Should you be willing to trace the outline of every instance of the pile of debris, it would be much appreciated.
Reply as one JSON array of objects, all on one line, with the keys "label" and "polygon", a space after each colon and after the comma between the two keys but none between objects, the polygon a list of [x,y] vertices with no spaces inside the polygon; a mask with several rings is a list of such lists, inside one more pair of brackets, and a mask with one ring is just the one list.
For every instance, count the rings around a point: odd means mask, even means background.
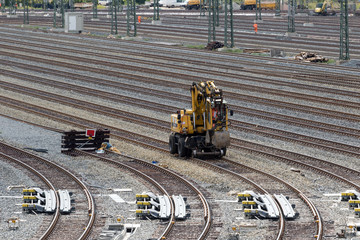
[{"label": "pile of debris", "polygon": [[295,56],[295,60],[298,60],[306,62],[328,62],[329,60],[328,58],[322,57],[322,56],[315,53],[305,52],[300,52],[299,54]]},{"label": "pile of debris", "polygon": [[212,50],[224,47],[224,44],[223,43],[216,41],[212,41],[214,42],[209,42],[205,48],[206,49],[208,50]]}]

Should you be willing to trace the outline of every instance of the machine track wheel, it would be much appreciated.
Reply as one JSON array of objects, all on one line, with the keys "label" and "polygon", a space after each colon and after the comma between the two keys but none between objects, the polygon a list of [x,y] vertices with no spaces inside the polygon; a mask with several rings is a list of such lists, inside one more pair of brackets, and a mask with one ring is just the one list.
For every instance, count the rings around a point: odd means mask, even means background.
[{"label": "machine track wheel", "polygon": [[185,146],[185,139],[182,137],[180,137],[178,141],[178,153],[179,157],[186,157],[187,155],[188,150]]},{"label": "machine track wheel", "polygon": [[178,146],[176,144],[175,135],[173,134],[172,133],[169,137],[169,150],[171,154],[174,154],[178,152]]},{"label": "machine track wheel", "polygon": [[225,147],[221,149],[223,151],[223,155],[221,156],[226,156],[226,154],[227,148]]}]

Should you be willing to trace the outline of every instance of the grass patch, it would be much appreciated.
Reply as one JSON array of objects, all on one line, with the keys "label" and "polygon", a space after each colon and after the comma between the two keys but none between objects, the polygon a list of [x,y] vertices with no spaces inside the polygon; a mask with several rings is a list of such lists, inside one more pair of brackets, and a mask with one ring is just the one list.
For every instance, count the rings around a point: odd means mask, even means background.
[{"label": "grass patch", "polygon": [[98,33],[89,33],[86,35],[96,37],[101,37],[106,38],[110,35],[102,33],[100,33],[102,34]]},{"label": "grass patch", "polygon": [[329,59],[327,63],[326,61],[327,64],[335,64],[336,62],[336,60],[334,59]]},{"label": "grass patch", "polygon": [[260,56],[265,56],[263,57],[270,56],[269,54],[265,53],[251,53],[251,55]]},{"label": "grass patch", "polygon": [[186,45],[184,46],[188,48],[199,49],[203,49],[206,47],[203,45]]}]

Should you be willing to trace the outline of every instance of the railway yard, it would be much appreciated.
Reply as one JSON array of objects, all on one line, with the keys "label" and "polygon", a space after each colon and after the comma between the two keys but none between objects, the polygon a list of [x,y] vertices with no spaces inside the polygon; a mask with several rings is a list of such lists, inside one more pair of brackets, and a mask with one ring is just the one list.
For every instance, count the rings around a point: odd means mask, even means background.
[{"label": "railway yard", "polygon": [[[254,12],[234,11],[234,49],[225,48],[212,51],[204,49],[208,42],[208,21],[206,17],[199,17],[199,10],[160,9],[161,24],[152,24],[152,9],[139,8],[136,14],[143,17],[135,37],[126,37],[126,11],[120,12],[118,20],[118,35],[110,35],[111,20],[106,10],[98,12],[99,21],[92,21],[92,12],[84,9],[84,30],[80,33],[64,33],[63,29],[53,27],[52,11],[30,10],[30,25],[24,25],[20,9],[17,17],[0,16],[0,239],[242,239],[251,240],[274,239],[302,240],[307,239],[360,239],[356,231],[360,228],[360,139],[360,90],[360,16],[354,12],[349,15],[350,61],[339,61],[339,16],[295,16],[296,33],[288,34],[287,12],[283,11],[280,17],[274,17],[274,11],[264,11],[256,35],[253,30]],[[223,92],[224,99],[234,114],[229,117],[230,146],[223,157],[206,159],[173,155],[169,153],[170,115],[192,106],[190,88],[192,84],[212,80]],[[120,151],[88,152],[76,149],[69,154],[62,153],[62,138],[65,131],[85,131],[85,129],[106,129],[110,131],[110,144]],[[299,61],[294,58],[301,52],[315,53],[329,59],[328,63]],[[45,213],[31,209],[32,199],[43,199],[52,209]],[[220,13],[220,26],[216,28],[216,41],[224,42],[224,30]],[[70,206],[69,212],[59,205],[65,198]],[[151,215],[145,211],[150,203],[154,207]],[[40,189],[49,191],[49,195],[39,194]]]}]

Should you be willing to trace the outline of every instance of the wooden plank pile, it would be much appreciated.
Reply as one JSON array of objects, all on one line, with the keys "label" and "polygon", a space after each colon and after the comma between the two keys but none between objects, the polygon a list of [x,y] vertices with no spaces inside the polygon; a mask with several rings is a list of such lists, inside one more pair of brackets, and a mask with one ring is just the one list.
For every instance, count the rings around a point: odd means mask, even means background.
[{"label": "wooden plank pile", "polygon": [[300,52],[299,54],[295,56],[295,60],[297,60],[307,62],[328,62],[329,60],[328,58],[322,57],[322,56],[315,53],[305,52]]}]

